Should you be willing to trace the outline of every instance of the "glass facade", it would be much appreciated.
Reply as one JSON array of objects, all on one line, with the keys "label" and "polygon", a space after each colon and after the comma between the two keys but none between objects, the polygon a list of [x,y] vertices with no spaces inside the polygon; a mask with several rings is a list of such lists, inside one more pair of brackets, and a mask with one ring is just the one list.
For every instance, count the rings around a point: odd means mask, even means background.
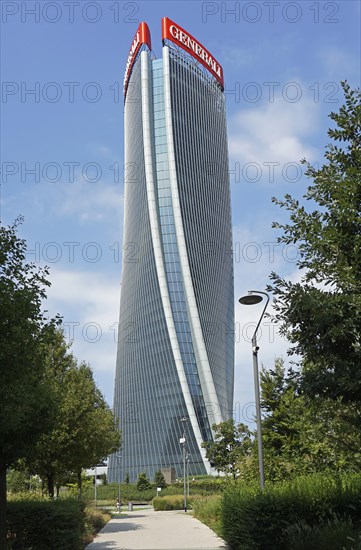
[{"label": "glass facade", "polygon": [[149,52],[143,51],[134,63],[125,104],[125,199],[123,263],[117,360],[114,401],[114,410],[122,432],[121,458],[110,456],[108,478],[113,482],[128,475],[132,481],[144,470],[151,479],[161,467],[175,467],[177,476],[182,476],[183,468],[182,448],[179,441],[184,429],[181,418],[188,418],[185,429],[190,475],[197,475],[211,471],[200,443],[212,438],[211,424],[227,419],[232,415],[234,354],[233,266],[227,144],[224,96],[219,85],[189,58],[177,49],[164,45],[162,59],[152,59]]}]

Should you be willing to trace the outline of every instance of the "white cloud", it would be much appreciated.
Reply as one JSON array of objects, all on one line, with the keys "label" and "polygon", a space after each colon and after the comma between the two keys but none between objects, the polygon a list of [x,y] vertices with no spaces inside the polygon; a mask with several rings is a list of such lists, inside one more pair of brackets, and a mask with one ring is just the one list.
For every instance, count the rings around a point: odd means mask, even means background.
[{"label": "white cloud", "polygon": [[64,315],[63,323],[66,331],[66,338],[72,340],[72,350],[79,361],[84,360],[90,363],[94,371],[95,378],[99,381],[100,388],[105,394],[108,403],[112,402],[112,391],[114,380],[116,357],[117,328],[118,324],[120,287],[119,280],[115,275],[111,279],[109,272],[99,273],[92,273],[88,271],[74,271],[59,269],[52,269],[51,274],[52,285],[48,292],[48,299],[46,305],[51,317],[58,312]]},{"label": "white cloud", "polygon": [[[52,182],[42,179],[39,183],[19,184],[14,184],[4,203],[7,209],[7,215],[10,219],[21,213],[25,215],[25,220],[29,219],[44,224],[50,219],[53,227],[55,220],[59,227],[60,219],[66,217],[73,225],[100,222],[112,227],[122,214],[123,206],[123,193],[122,184],[111,180],[120,180],[122,174],[112,172],[107,166],[96,163],[87,170],[79,168],[69,175],[69,169],[58,163],[59,170],[63,177],[57,182]],[[89,182],[87,178],[95,180]]]},{"label": "white cloud", "polygon": [[90,143],[92,144],[88,144],[87,148],[94,158],[99,159],[101,158],[105,159],[113,164],[115,161],[119,156],[119,154],[115,152],[112,148],[107,145],[106,145],[99,143]]},{"label": "white cloud", "polygon": [[[236,209],[237,219],[241,209],[243,222],[233,226],[235,285],[235,311],[236,333],[235,358],[235,417],[237,421],[251,422],[254,415],[254,392],[251,339],[263,308],[263,304],[247,307],[239,304],[238,299],[249,290],[265,291],[272,270],[293,281],[298,281],[301,275],[296,265],[297,249],[294,245],[277,244],[277,232],[270,229],[273,215],[264,193],[260,194],[260,189],[253,186],[249,189],[239,187],[233,191],[240,202]],[[309,144],[310,136],[317,130],[320,107],[310,99],[302,97],[300,101],[291,104],[277,94],[273,103],[258,104],[238,111],[230,120],[229,129],[229,144],[231,163],[240,162],[243,166],[247,163],[256,163],[262,167],[262,173],[268,175],[264,163],[279,163],[281,168],[288,163],[297,163],[305,156],[310,162],[316,158],[316,152]],[[278,334],[277,327],[265,316],[258,332],[259,354],[259,366],[263,365],[267,368],[272,368],[276,357],[287,358],[288,342]],[[247,210],[239,207],[251,199],[258,204],[251,220],[247,221]],[[279,173],[276,168],[274,182],[279,181]],[[271,302],[266,312],[272,313]],[[278,219],[282,213],[278,212]]]},{"label": "white cloud", "polygon": [[[235,323],[236,331],[235,354],[235,378],[234,409],[235,419],[240,422],[251,423],[254,416],[254,390],[251,340],[263,308],[264,302],[258,305],[245,307],[238,302],[239,298],[250,290],[265,291],[270,272],[274,271],[283,275],[294,282],[300,280],[300,273],[294,261],[287,260],[291,255],[290,251],[285,251],[282,246],[272,241],[268,230],[255,217],[253,229],[242,225],[237,225],[233,231],[235,247],[234,268],[235,300]],[[259,368],[263,365],[267,368],[273,368],[275,358],[281,357],[287,358],[287,350],[290,346],[286,340],[279,335],[276,324],[271,323],[269,318],[265,317],[257,334],[259,346]],[[272,313],[272,295],[271,300],[266,313]],[[259,213],[260,219],[263,213]]]},{"label": "white cloud", "polygon": [[105,156],[110,157],[111,154],[112,156],[111,150],[107,147],[102,145],[100,146],[99,147],[99,151]]},{"label": "white cloud", "polygon": [[310,135],[317,126],[318,111],[319,107],[312,100],[304,98],[297,102],[291,103],[278,95],[274,97],[274,102],[261,105],[255,105],[251,108],[239,110],[231,119],[229,126],[229,146],[230,156],[233,161],[241,159],[243,163],[254,162],[261,164],[265,162],[278,162],[282,164],[290,162],[297,162],[305,156],[309,161],[315,157],[315,151],[310,146],[303,143],[303,138]]},{"label": "white cloud", "polygon": [[220,56],[219,56],[222,61],[224,66],[229,65],[230,68],[239,67],[245,67],[253,65],[259,58],[261,52],[261,47],[257,48],[256,52],[254,48],[252,49],[241,48],[231,47],[222,47]]},{"label": "white cloud", "polygon": [[87,271],[73,271],[57,269],[51,269],[51,276],[52,285],[49,291],[49,299],[56,303],[65,303],[69,309],[75,308],[80,312],[83,320],[88,316],[95,316],[98,320],[104,318],[109,319],[109,313],[114,307],[115,297],[119,295],[120,287],[113,274],[113,280],[110,280],[110,273],[94,273]]},{"label": "white cloud", "polygon": [[79,220],[84,222],[91,221],[97,222],[102,221],[107,222],[110,216],[118,218],[122,213],[123,203],[123,198],[120,191],[119,186],[103,184],[99,182],[95,184],[83,182],[73,182],[75,183],[64,186],[60,206],[57,210],[58,215],[77,215]]},{"label": "white cloud", "polygon": [[[340,48],[335,46],[329,46],[320,50],[319,49],[317,56],[322,67],[326,77],[336,80],[333,82],[329,82],[324,85],[320,92],[324,96],[326,96],[332,107],[331,100],[338,103],[342,94],[341,86],[339,85],[340,81],[350,77],[357,79],[359,78],[359,58],[355,56],[351,56]],[[358,79],[355,83],[357,84]]]}]

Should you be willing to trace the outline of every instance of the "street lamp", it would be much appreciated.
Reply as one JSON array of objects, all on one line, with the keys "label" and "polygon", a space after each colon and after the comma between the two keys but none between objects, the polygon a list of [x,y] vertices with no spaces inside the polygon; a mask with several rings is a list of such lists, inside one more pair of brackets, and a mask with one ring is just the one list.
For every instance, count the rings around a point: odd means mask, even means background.
[{"label": "street lamp", "polygon": [[183,435],[180,439],[180,444],[183,445],[183,470],[184,490],[184,511],[187,512],[187,494],[186,473],[186,438],[185,434],[186,424],[188,421],[188,417],[184,417],[180,419],[180,422],[183,423]]},{"label": "street lamp", "polygon": [[187,450],[186,454],[187,468],[187,492],[188,498],[190,494],[189,487],[189,466],[190,458],[190,454]]},{"label": "street lamp", "polygon": [[95,508],[97,507],[97,467],[95,464],[94,471],[94,492]]},{"label": "street lamp", "polygon": [[119,509],[119,513],[121,513],[121,499],[120,501],[121,493],[121,487],[120,489],[121,483],[121,463],[120,461],[122,456],[120,453],[116,455],[116,456],[118,464],[118,495]]},{"label": "street lamp", "polygon": [[262,492],[264,489],[264,475],[263,452],[262,435],[261,412],[259,378],[258,365],[258,349],[256,335],[269,301],[269,296],[266,292],[252,290],[248,292],[248,295],[242,296],[238,301],[243,305],[254,305],[262,302],[264,295],[266,298],[266,302],[252,338],[253,369],[254,379],[256,410],[257,430],[258,452],[258,456],[260,479],[260,485]]}]

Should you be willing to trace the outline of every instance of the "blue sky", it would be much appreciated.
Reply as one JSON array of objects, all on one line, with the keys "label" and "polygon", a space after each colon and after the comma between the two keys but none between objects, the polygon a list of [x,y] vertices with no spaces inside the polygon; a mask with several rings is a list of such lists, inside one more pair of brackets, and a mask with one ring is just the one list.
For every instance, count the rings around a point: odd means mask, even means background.
[{"label": "blue sky", "polygon": [[[237,298],[252,288],[264,291],[272,269],[295,280],[299,278],[295,263],[297,248],[276,245],[277,233],[270,228],[272,221],[284,219],[285,214],[270,203],[273,195],[280,197],[287,193],[300,197],[308,184],[299,161],[305,156],[311,163],[322,162],[330,111],[338,109],[342,101],[340,80],[347,79],[353,87],[360,86],[360,3],[356,1],[322,2],[313,1],[199,2],[150,2],[84,1],[2,2],[1,70],[2,74],[1,221],[10,225],[20,213],[26,217],[20,233],[29,243],[28,259],[51,268],[47,307],[51,316],[58,312],[63,316],[76,356],[92,364],[96,380],[108,402],[112,404],[116,353],[116,335],[120,292],[123,203],[123,118],[122,85],[127,54],[139,22],[146,21],[150,28],[154,53],[161,57],[161,17],[168,16],[196,37],[221,63],[224,68],[228,123],[235,262],[236,352],[235,415],[236,421],[250,421],[254,415],[250,336],[260,309],[240,306]],[[266,320],[260,339],[260,360],[270,369],[276,356],[285,355],[287,345]]]}]

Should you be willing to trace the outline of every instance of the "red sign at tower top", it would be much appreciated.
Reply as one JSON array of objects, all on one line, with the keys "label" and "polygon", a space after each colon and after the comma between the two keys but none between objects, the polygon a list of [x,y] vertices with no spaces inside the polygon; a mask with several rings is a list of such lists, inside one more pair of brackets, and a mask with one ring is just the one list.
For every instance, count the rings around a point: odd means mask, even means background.
[{"label": "red sign at tower top", "polygon": [[128,86],[128,83],[130,75],[135,59],[140,48],[142,44],[146,44],[151,51],[151,38],[149,28],[145,22],[141,22],[138,28],[134,38],[129,52],[125,71],[123,89],[125,97]]},{"label": "red sign at tower top", "polygon": [[223,70],[221,66],[217,61],[204,46],[198,42],[195,38],[181,27],[166,17],[162,19],[162,40],[167,39],[171,41],[186,51],[204,66],[217,80],[221,85],[224,88]]}]

